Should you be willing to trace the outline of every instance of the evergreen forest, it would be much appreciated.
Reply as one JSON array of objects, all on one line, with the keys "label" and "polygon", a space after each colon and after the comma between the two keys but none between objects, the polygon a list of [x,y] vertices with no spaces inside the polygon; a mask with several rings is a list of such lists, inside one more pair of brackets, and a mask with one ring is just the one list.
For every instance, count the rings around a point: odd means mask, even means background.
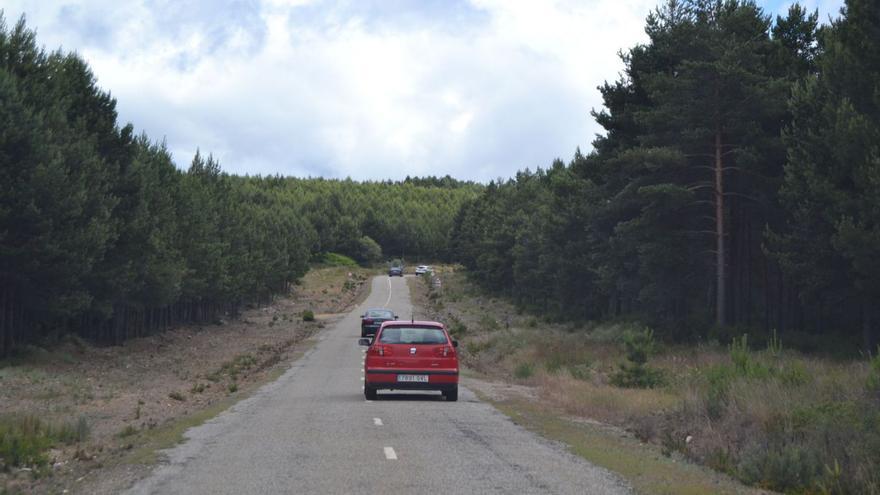
[{"label": "evergreen forest", "polygon": [[342,253],[368,265],[389,258],[419,258],[460,262],[483,288],[512,299],[521,309],[556,320],[634,319],[654,327],[662,338],[689,342],[746,329],[808,338],[822,335],[861,349],[874,349],[880,335],[880,71],[880,11],[873,0],[848,0],[840,15],[827,24],[796,3],[785,16],[769,16],[751,0],[668,0],[647,16],[647,42],[620,53],[625,72],[599,88],[605,105],[591,114],[605,132],[594,139],[591,151],[485,185],[440,176],[379,182],[227,175],[213,156],[196,152],[186,168],[176,163],[163,142],[135,132],[134,125],[119,122],[114,97],[99,87],[87,63],[75,53],[44,50],[23,19],[9,27],[0,17],[0,353],[48,336],[72,332],[96,342],[114,343],[187,322],[207,322],[285,292],[326,252]]},{"label": "evergreen forest", "polygon": [[588,155],[577,151],[568,163],[556,159],[547,169],[523,170],[510,180],[491,183],[479,197],[467,203],[456,219],[451,248],[475,280],[487,289],[510,296],[521,308],[555,319],[582,320],[633,318],[657,328],[659,336],[689,342],[750,331],[768,336],[774,329],[793,343],[845,343],[852,349],[875,349],[880,321],[880,20],[880,10],[874,0],[848,0],[839,17],[827,25],[797,3],[774,20],[752,1],[672,0],[661,5],[646,19],[647,42],[620,53],[625,69],[621,77],[600,87],[605,106],[592,114],[606,132],[596,138]]},{"label": "evergreen forest", "polygon": [[448,239],[454,216],[464,201],[476,196],[482,186],[445,177],[408,178],[397,182],[382,182],[237,176],[224,173],[214,157],[196,152],[186,170],[177,167],[165,145],[118,122],[115,99],[99,87],[86,62],[76,54],[43,50],[23,19],[10,28],[0,21],[0,356],[17,346],[70,332],[99,343],[118,343],[181,323],[217,321],[222,315],[236,315],[244,304],[265,302],[289,289],[323,253],[338,252],[366,264],[392,257],[449,258]]}]

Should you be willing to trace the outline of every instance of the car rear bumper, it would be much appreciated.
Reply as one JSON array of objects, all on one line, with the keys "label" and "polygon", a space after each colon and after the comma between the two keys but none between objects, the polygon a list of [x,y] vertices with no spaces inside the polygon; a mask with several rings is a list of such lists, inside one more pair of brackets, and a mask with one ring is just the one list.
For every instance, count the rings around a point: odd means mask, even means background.
[{"label": "car rear bumper", "polygon": [[[459,374],[457,370],[416,370],[394,369],[380,369],[378,370],[367,370],[365,380],[365,384],[373,389],[400,390],[439,390],[443,391],[453,389],[457,387],[459,379]],[[397,374],[414,375],[428,375],[428,382],[397,382]]]}]

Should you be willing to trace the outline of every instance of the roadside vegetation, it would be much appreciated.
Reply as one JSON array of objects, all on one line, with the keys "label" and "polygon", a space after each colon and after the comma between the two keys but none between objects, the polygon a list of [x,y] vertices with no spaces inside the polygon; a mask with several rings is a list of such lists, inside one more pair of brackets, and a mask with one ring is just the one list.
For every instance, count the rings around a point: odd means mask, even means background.
[{"label": "roadside vegetation", "polygon": [[[270,305],[244,307],[241,319],[225,322],[183,326],[155,335],[132,339],[116,347],[95,346],[72,335],[53,343],[40,342],[19,348],[11,358],[0,359],[0,493],[61,493],[65,488],[83,493],[99,492],[112,493],[125,487],[125,482],[157,458],[156,450],[173,446],[187,428],[218,414],[261,384],[278,376],[285,368],[284,364],[300,353],[310,337],[339,313],[362,299],[371,269],[346,266],[314,267],[287,297],[279,297]],[[313,316],[307,321],[301,316],[308,311]]]},{"label": "roadside vegetation", "polygon": [[654,329],[658,340],[697,343],[749,334],[751,346],[761,346],[776,331],[788,347],[853,356],[873,352],[880,341],[880,215],[876,207],[880,165],[877,142],[880,137],[880,20],[876,0],[847,0],[843,13],[831,25],[818,25],[817,14],[794,4],[785,15],[772,18],[752,1],[662,1],[646,22],[647,41],[622,53],[623,75],[600,88],[605,106],[592,114],[606,132],[595,139],[589,155],[577,151],[567,164],[558,159],[545,170],[522,170],[509,180],[491,183],[476,200],[468,202],[457,217],[451,242],[457,258],[481,287],[512,300],[520,309],[560,321],[631,320]]},{"label": "roadside vegetation", "polygon": [[120,122],[109,89],[100,89],[87,63],[77,53],[45,50],[22,19],[8,28],[0,10],[0,153],[0,334],[0,356],[49,337],[73,333],[94,342],[114,344],[189,323],[211,323],[237,316],[250,303],[264,304],[289,291],[315,261],[337,263],[344,259],[366,264],[402,254],[448,257],[448,234],[460,203],[476,195],[482,186],[445,177],[408,178],[402,181],[374,182],[228,175],[213,156],[195,150],[188,167],[174,162],[164,143],[137,132],[134,125]]},{"label": "roadside vegetation", "polygon": [[[463,271],[444,268],[442,291],[421,286],[419,299],[432,317],[447,322],[461,344],[459,348],[465,365],[482,377],[529,387],[535,397],[527,404],[506,404],[510,411],[543,418],[536,428],[541,431],[545,423],[561,428],[566,417],[583,418],[622,428],[639,440],[654,445],[665,456],[690,460],[729,475],[751,486],[787,493],[880,493],[880,356],[848,360],[804,354],[788,348],[780,337],[757,342],[745,334],[723,341],[709,341],[696,346],[660,343],[642,324],[624,320],[595,324],[548,323],[545,319],[517,311],[514,305],[489,295],[466,279]],[[629,470],[622,459],[607,459],[609,468]],[[586,426],[568,426],[572,431]]]}]

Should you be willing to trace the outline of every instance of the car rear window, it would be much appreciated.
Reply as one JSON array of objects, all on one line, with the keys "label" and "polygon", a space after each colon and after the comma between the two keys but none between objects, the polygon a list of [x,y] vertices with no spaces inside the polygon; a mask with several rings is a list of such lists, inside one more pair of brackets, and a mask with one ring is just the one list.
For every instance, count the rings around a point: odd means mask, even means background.
[{"label": "car rear window", "polygon": [[432,344],[434,345],[447,343],[446,335],[441,328],[433,327],[418,327],[392,326],[384,329],[381,333],[379,340],[380,343],[389,344]]},{"label": "car rear window", "polygon": [[383,310],[371,310],[366,313],[366,317],[375,318],[382,318],[393,319],[393,314],[391,311]]}]

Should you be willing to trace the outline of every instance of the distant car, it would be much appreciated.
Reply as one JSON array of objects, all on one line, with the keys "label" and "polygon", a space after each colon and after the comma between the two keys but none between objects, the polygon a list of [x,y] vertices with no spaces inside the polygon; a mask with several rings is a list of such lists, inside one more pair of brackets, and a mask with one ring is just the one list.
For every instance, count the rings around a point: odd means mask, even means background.
[{"label": "distant car", "polygon": [[432,271],[431,267],[427,265],[419,265],[415,270],[415,274],[418,275],[422,275],[424,274]]},{"label": "distant car", "polygon": [[394,266],[389,269],[388,275],[391,277],[396,276],[403,276],[403,267],[401,266]]},{"label": "distant car", "polygon": [[447,401],[456,401],[458,397],[459,365],[456,348],[459,342],[451,339],[444,324],[431,321],[387,321],[380,326],[375,339],[363,338],[359,340],[360,345],[368,346],[364,368],[364,394],[367,400],[377,400],[377,390],[439,390]]},{"label": "distant car", "polygon": [[369,309],[362,315],[361,324],[361,338],[375,335],[381,324],[387,321],[396,320],[397,317],[392,310],[381,308],[383,309]]}]

